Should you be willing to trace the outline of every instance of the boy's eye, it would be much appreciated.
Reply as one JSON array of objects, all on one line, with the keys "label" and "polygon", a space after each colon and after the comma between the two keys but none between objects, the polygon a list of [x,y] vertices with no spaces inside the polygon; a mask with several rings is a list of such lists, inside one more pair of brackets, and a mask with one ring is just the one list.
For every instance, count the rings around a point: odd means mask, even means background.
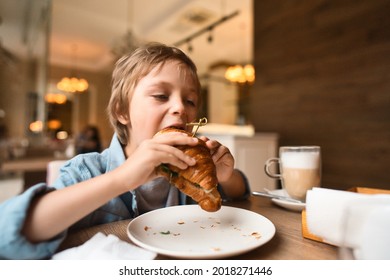
[{"label": "boy's eye", "polygon": [[194,106],[195,107],[196,105],[195,101],[191,100],[187,100],[187,104],[191,105],[189,106]]},{"label": "boy's eye", "polygon": [[163,100],[161,101],[165,100],[168,100],[168,96],[163,94],[159,94],[157,95],[153,95],[154,98],[158,100]]}]

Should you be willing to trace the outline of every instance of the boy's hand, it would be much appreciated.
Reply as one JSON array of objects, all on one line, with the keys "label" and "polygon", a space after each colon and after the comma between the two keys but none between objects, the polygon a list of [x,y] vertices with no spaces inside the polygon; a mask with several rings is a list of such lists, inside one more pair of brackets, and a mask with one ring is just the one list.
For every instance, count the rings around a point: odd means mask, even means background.
[{"label": "boy's hand", "polygon": [[207,146],[210,150],[212,157],[217,169],[217,178],[220,183],[226,182],[231,176],[233,172],[234,166],[234,159],[228,148],[215,140],[211,140],[204,136],[198,137],[206,142]]},{"label": "boy's hand", "polygon": [[199,139],[191,137],[184,133],[176,132],[171,133],[159,134],[150,139],[144,140],[126,161],[122,167],[124,167],[124,171],[128,173],[127,178],[131,177],[132,185],[136,187],[145,183],[146,182],[156,178],[156,167],[163,163],[171,164],[181,169],[184,169],[195,164],[195,160],[191,157],[185,154],[174,146],[177,145],[196,145]]}]

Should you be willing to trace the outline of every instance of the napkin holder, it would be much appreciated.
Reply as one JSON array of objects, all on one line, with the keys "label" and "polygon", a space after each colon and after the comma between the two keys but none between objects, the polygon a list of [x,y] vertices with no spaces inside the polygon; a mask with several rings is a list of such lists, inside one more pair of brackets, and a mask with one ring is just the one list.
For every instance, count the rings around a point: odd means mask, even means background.
[{"label": "napkin holder", "polygon": [[[309,231],[307,223],[306,211],[305,208],[302,212],[302,234],[304,238],[309,239],[320,242],[325,243],[332,245],[335,245],[325,241],[321,238],[313,234]],[[348,191],[365,194],[390,194],[390,190],[378,189],[374,188],[360,187],[353,187],[347,190]]]}]

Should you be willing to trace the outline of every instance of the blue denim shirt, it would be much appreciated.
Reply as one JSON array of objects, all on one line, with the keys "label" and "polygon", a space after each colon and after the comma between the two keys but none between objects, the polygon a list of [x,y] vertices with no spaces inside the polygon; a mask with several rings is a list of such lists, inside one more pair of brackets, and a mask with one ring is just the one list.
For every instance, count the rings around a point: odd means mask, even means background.
[{"label": "blue denim shirt", "polygon": [[[79,155],[70,160],[61,168],[59,177],[51,187],[43,183],[32,186],[23,193],[0,204],[0,259],[42,259],[51,257],[56,251],[66,236],[67,230],[48,241],[35,244],[29,242],[21,233],[28,209],[31,203],[36,196],[89,179],[113,170],[125,161],[125,156],[121,145],[115,134],[109,147],[101,153],[92,153]],[[131,218],[152,210],[164,207],[188,203],[189,199],[163,178],[158,178],[111,200],[74,224],[70,229],[78,229]],[[243,176],[246,182],[246,198],[250,194],[249,185],[244,175]],[[219,189],[223,198],[227,199],[220,187]]]}]

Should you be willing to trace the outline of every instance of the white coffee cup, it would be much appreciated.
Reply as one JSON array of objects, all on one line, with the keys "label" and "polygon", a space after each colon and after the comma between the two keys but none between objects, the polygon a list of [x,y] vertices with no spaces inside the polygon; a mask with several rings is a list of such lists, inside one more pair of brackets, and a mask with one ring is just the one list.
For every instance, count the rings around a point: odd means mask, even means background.
[{"label": "white coffee cup", "polygon": [[[321,150],[319,146],[285,146],[279,148],[279,158],[271,158],[266,161],[265,166],[265,173],[272,178],[280,179],[282,184],[282,188],[293,198],[301,200],[305,200],[306,196],[306,192],[314,187],[320,187],[321,183]],[[271,172],[270,168],[274,163],[279,163],[280,174]]]}]

